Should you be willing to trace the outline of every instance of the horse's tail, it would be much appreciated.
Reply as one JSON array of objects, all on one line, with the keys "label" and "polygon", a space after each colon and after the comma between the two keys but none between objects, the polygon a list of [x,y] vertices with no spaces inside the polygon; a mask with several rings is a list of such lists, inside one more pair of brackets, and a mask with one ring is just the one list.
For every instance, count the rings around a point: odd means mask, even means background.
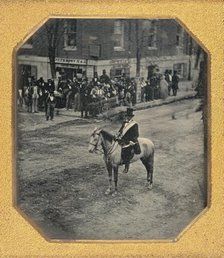
[{"label": "horse's tail", "polygon": [[146,157],[152,156],[153,155],[154,157],[155,147],[153,143],[150,139],[146,138],[138,138],[138,141],[140,145],[141,151],[143,151],[143,155]]}]

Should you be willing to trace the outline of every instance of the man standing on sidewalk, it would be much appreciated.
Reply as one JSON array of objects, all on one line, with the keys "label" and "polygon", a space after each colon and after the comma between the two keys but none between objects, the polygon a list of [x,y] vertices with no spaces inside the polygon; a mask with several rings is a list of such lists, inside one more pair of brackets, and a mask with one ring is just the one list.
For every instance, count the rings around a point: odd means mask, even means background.
[{"label": "man standing on sidewalk", "polygon": [[31,89],[32,91],[32,111],[33,113],[37,113],[38,111],[38,105],[39,93],[39,89],[38,85],[36,81],[33,81],[33,85]]},{"label": "man standing on sidewalk", "polygon": [[48,122],[49,118],[49,116],[52,121],[54,117],[54,111],[56,103],[56,98],[55,100],[54,92],[50,92],[47,98],[46,99],[46,104],[47,108],[46,115],[46,119]]},{"label": "man standing on sidewalk", "polygon": [[170,97],[170,94],[172,86],[172,80],[171,71],[167,70],[165,72],[165,80],[167,81],[168,85],[168,94]]},{"label": "man standing on sidewalk", "polygon": [[177,71],[174,71],[174,73],[172,77],[172,84],[173,96],[176,96],[177,94],[177,90],[179,89],[178,85],[179,81],[179,76],[177,75]]}]

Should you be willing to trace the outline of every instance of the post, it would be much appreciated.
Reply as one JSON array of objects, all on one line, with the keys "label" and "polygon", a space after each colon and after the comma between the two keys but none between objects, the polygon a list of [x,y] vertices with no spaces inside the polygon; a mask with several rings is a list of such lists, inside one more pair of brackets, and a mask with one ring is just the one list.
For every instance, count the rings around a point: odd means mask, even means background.
[{"label": "post", "polygon": [[140,31],[139,24],[139,20],[137,19],[135,20],[136,32],[136,77],[139,78],[140,76],[141,58],[141,50],[139,32]]},{"label": "post", "polygon": [[141,101],[141,90],[140,77],[136,77],[135,79],[136,83],[136,103],[140,103]]},{"label": "post", "polygon": [[188,75],[188,80],[190,81],[192,78],[191,71],[192,67],[191,62],[192,64],[192,59],[191,61],[192,57],[192,39],[190,35],[189,38],[189,60]]},{"label": "post", "polygon": [[141,31],[139,20],[137,19],[135,20],[136,36],[136,89],[137,87],[136,96],[136,103],[139,103],[141,100],[141,91],[140,78],[141,60],[141,52],[142,40],[140,36],[140,29]]}]

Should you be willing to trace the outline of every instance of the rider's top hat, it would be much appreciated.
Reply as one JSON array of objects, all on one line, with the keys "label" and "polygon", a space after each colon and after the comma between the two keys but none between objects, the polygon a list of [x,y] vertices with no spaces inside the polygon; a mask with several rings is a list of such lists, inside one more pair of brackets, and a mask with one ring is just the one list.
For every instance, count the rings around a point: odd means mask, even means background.
[{"label": "rider's top hat", "polygon": [[126,111],[126,116],[132,117],[135,115],[133,113],[134,109],[129,107],[128,107]]}]

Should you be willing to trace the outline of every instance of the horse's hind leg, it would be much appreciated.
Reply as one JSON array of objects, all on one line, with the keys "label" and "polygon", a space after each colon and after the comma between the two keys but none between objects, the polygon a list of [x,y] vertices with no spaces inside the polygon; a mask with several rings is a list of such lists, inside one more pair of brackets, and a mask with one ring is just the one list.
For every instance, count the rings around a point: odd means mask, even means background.
[{"label": "horse's hind leg", "polygon": [[118,167],[114,167],[114,178],[115,190],[113,194],[112,195],[112,196],[116,196],[117,194],[117,190],[118,176]]},{"label": "horse's hind leg", "polygon": [[105,193],[105,195],[109,195],[112,191],[112,168],[111,164],[106,163],[108,164],[106,164],[107,168],[109,181],[109,186]]},{"label": "horse's hind leg", "polygon": [[143,157],[141,160],[147,171],[147,188],[151,190],[152,189],[153,179],[153,164],[154,158],[153,156],[155,155],[153,155],[147,159],[143,159]]},{"label": "horse's hind leg", "polygon": [[153,177],[154,161],[154,152],[150,157],[148,161],[148,165],[147,176],[148,189],[152,189],[153,181]]}]

